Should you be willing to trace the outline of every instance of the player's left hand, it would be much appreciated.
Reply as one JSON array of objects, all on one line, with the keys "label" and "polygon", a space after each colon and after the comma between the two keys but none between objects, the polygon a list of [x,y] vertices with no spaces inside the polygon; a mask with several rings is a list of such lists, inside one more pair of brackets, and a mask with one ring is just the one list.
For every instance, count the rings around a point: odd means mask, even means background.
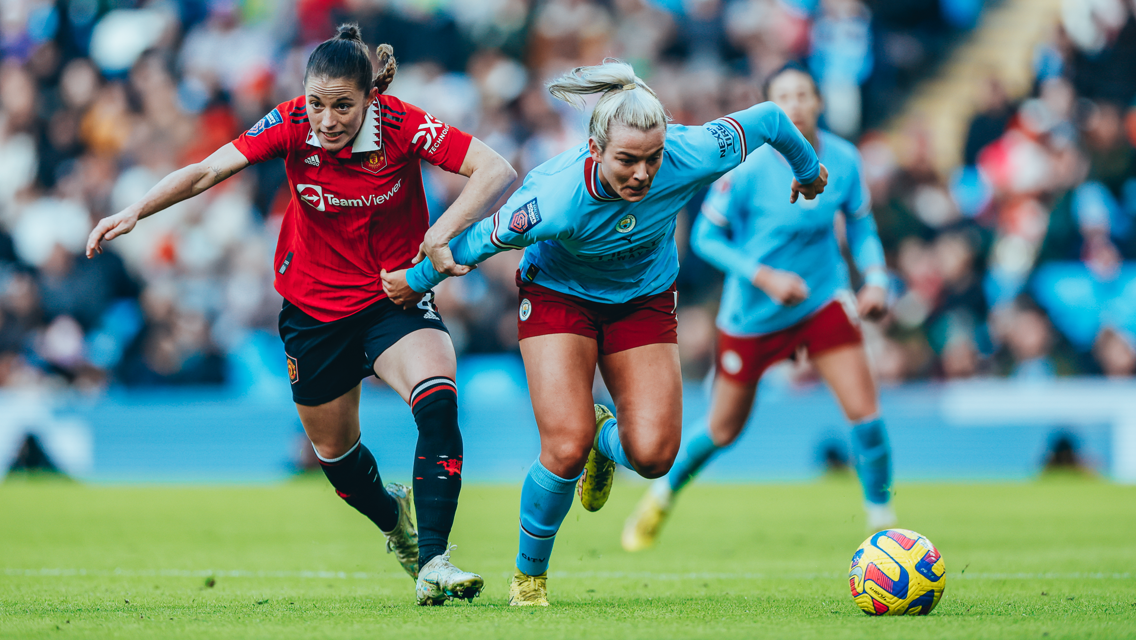
[{"label": "player's left hand", "polygon": [[384,292],[392,302],[405,308],[416,305],[422,298],[424,294],[413,290],[408,284],[406,276],[407,270],[405,269],[389,272],[384,269],[380,272]]},{"label": "player's left hand", "polygon": [[448,244],[450,239],[445,237],[442,233],[435,231],[436,227],[432,227],[426,233],[423,241],[420,246],[417,256],[411,261],[416,265],[428,256],[435,270],[450,276],[463,276],[469,273],[473,268],[456,263]]},{"label": "player's left hand", "polygon": [[874,285],[865,285],[861,289],[857,297],[857,311],[860,317],[865,319],[874,321],[879,319],[887,312],[887,291],[882,287]]},{"label": "player's left hand", "polygon": [[803,196],[806,200],[812,200],[824,191],[827,184],[828,173],[827,169],[823,164],[819,164],[819,172],[817,178],[805,185],[800,184],[794,177],[791,189],[792,189],[790,202],[795,203],[799,196]]}]

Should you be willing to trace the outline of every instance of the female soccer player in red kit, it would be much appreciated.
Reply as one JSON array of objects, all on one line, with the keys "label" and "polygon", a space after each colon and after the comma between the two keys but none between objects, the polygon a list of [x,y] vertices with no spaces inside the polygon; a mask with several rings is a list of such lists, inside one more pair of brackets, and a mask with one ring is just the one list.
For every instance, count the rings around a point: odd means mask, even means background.
[{"label": "female soccer player in red kit", "polygon": [[[406,571],[415,579],[418,605],[441,604],[451,598],[471,599],[480,593],[483,578],[452,566],[447,547],[461,485],[462,441],[457,422],[456,357],[450,337],[428,292],[404,307],[391,302],[383,292],[381,274],[408,268],[423,250],[445,257],[448,241],[482,216],[517,176],[509,164],[484,144],[396,97],[383,95],[398,67],[388,45],[378,47],[379,73],[375,74],[357,25],[350,24],[315,49],[307,63],[304,95],[277,106],[252,128],[199,163],[171,173],[132,206],[99,222],[88,238],[87,257],[101,252],[100,242],[129,232],[137,221],[206,190],[253,163],[283,157],[292,197],[285,214],[275,255],[275,287],[285,299],[279,322],[293,395],[303,426],[337,495],[376,523]],[[383,487],[373,455],[361,442],[358,412],[361,379],[373,374],[382,379],[410,405],[419,431],[413,469],[417,532],[410,516],[410,490],[396,483]],[[470,178],[459,197],[430,230],[419,159]],[[459,276],[469,269],[444,260],[437,267]]]}]

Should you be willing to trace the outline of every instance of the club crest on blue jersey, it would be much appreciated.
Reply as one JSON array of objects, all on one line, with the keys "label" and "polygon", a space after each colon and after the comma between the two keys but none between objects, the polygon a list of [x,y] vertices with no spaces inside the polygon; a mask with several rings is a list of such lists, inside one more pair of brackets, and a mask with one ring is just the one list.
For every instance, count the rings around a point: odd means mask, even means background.
[{"label": "club crest on blue jersey", "polygon": [[274,109],[267,114],[250,129],[248,130],[247,135],[251,137],[255,137],[268,129],[283,123],[283,119],[278,109]]},{"label": "club crest on blue jersey", "polygon": [[540,223],[542,219],[539,210],[537,203],[537,199],[533,198],[511,214],[508,228],[515,233],[522,234],[528,231]]},{"label": "club crest on blue jersey", "polygon": [[618,233],[628,233],[634,229],[636,224],[636,217],[632,214],[627,214],[618,221],[615,228]]}]

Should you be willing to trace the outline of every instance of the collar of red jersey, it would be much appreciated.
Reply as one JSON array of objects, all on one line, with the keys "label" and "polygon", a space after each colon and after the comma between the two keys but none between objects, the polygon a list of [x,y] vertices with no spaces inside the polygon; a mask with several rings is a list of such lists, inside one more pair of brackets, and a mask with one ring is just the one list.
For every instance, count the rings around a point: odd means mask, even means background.
[{"label": "collar of red jersey", "polygon": [[[382,142],[382,129],[379,118],[379,104],[377,99],[369,106],[359,131],[352,145],[341,150],[336,156],[347,157],[351,154],[381,150]],[[310,130],[307,139],[307,145],[323,148],[314,130]]]}]

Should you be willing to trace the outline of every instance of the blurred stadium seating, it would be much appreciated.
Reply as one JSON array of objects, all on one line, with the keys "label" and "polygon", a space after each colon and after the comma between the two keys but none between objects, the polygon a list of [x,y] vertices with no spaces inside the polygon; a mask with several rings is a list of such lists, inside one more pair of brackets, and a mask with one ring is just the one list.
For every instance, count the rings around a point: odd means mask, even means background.
[{"label": "blurred stadium seating", "polygon": [[[826,126],[859,144],[892,276],[892,312],[867,335],[875,367],[884,383],[990,377],[1132,376],[1136,370],[1136,243],[1136,4],[1128,0],[303,0],[70,1],[8,0],[0,26],[0,387],[16,393],[221,384],[229,395],[286,399],[285,367],[275,327],[280,298],[272,288],[271,252],[288,191],[280,162],[255,166],[205,195],[149,219],[95,261],[80,257],[92,221],[124,208],[166,173],[222,146],[279,102],[299,94],[306,55],[344,19],[359,20],[368,43],[391,43],[402,65],[391,92],[476,135],[511,161],[521,174],[584,138],[584,117],[549,99],[542,84],[554,74],[613,55],[630,61],[657,91],[677,123],[699,123],[759,101],[762,77],[791,58],[809,64],[827,100]],[[461,354],[511,353],[516,350],[514,271],[519,253],[496,256],[471,275],[440,286],[439,303]],[[680,220],[680,345],[685,375],[695,382],[709,374],[720,275],[687,251],[685,239],[699,204],[697,197]],[[435,217],[455,197],[465,180],[426,166],[428,197]],[[785,365],[772,372],[770,385],[794,386],[814,380],[806,366]]]}]

